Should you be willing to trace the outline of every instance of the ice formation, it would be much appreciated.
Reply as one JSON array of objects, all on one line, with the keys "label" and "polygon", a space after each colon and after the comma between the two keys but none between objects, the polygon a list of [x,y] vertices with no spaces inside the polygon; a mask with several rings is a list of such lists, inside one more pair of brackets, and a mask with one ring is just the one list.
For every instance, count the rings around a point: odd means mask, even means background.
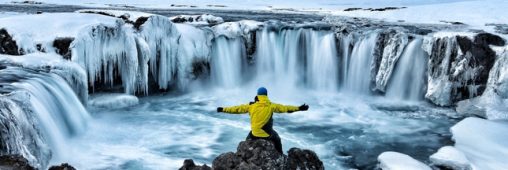
[{"label": "ice formation", "polygon": [[146,89],[143,87],[137,87],[138,64],[139,62],[136,42],[136,38],[132,32],[133,30],[124,26],[124,22],[121,20],[116,20],[115,25],[110,25],[100,24],[84,28],[76,38],[71,45],[72,56],[72,60],[78,63],[84,67],[88,74],[88,78],[89,82],[102,82],[107,85],[113,86],[114,81],[116,76],[120,77],[126,93],[133,94],[137,88],[142,89]]},{"label": "ice formation", "polygon": [[9,139],[2,140],[2,146],[8,147],[1,150],[8,154],[20,154],[27,158],[32,166],[39,168],[44,168],[50,159],[58,159],[67,156],[63,151],[67,139],[72,136],[82,132],[86,126],[89,116],[82,102],[87,103],[79,99],[87,98],[87,90],[86,75],[82,68],[69,61],[65,61],[58,56],[53,54],[34,54],[22,56],[0,56],[0,62],[2,66],[0,77],[2,84],[1,90],[3,94],[1,98],[2,107],[1,114],[13,119],[2,119],[1,122],[10,128],[10,132],[4,135],[17,135],[14,137],[4,136]]},{"label": "ice formation", "polygon": [[106,94],[97,94],[91,97],[89,103],[91,106],[105,108],[122,108],[131,106],[136,105],[139,103],[139,99],[135,96],[126,94],[121,94],[110,93]]}]

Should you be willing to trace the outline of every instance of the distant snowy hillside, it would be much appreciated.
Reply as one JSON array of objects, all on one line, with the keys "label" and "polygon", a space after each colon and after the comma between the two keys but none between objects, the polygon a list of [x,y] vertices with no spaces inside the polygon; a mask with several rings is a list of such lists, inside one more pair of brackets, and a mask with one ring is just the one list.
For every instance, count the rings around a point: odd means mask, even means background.
[{"label": "distant snowy hillside", "polygon": [[[92,6],[107,6],[124,4],[123,5],[142,7],[149,7],[164,8],[171,7],[171,3],[175,7],[182,7],[211,8],[215,7],[220,8],[231,8],[254,9],[266,9],[270,7],[277,8],[284,8],[307,9],[312,8],[333,9],[337,9],[353,7],[374,7],[397,6],[412,6],[416,5],[439,4],[449,3],[454,2],[473,1],[475,0],[385,0],[381,1],[367,0],[343,0],[339,1],[335,0],[300,0],[296,1],[292,0],[246,0],[239,3],[235,0],[175,0],[171,1],[159,0],[146,0],[142,1],[134,0],[109,0],[105,1],[101,0],[35,0],[34,3],[61,4],[83,5]],[[0,3],[20,3],[24,0],[0,0]]]}]

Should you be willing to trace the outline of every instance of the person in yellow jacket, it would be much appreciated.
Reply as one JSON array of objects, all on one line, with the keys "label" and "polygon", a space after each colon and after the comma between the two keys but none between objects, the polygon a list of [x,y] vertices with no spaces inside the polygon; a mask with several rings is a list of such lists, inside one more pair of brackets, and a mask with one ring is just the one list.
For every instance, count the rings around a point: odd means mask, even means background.
[{"label": "person in yellow jacket", "polygon": [[308,110],[309,106],[305,104],[298,107],[296,106],[283,105],[270,102],[270,101],[267,95],[267,88],[262,87],[257,90],[257,95],[254,102],[247,104],[237,106],[227,107],[218,107],[216,112],[222,112],[234,114],[238,114],[249,113],[251,120],[251,130],[248,135],[246,140],[264,139],[273,142],[276,150],[282,154],[282,147],[281,140],[279,136],[275,130],[273,130],[273,119],[272,117],[273,113],[291,113],[297,111],[304,111]]}]

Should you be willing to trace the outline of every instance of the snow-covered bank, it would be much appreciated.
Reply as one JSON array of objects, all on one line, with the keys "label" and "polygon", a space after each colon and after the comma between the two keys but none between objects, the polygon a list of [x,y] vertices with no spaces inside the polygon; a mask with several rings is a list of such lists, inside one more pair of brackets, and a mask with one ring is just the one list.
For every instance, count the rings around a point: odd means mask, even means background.
[{"label": "snow-covered bank", "polygon": [[[494,32],[494,26],[486,26],[486,24],[493,23],[497,24],[508,23],[508,19],[504,17],[507,13],[505,9],[508,8],[508,2],[503,0],[473,0],[471,1],[461,1],[445,3],[418,5],[408,5],[407,8],[393,10],[381,11],[356,10],[352,11],[338,10],[333,10],[329,11],[330,14],[335,15],[354,17],[361,17],[377,19],[390,22],[400,22],[398,21],[413,23],[418,23],[441,24],[449,22],[457,22],[469,25],[473,29],[484,29],[488,31]],[[362,7],[360,4],[358,7]]]},{"label": "snow-covered bank", "polygon": [[494,169],[503,169],[508,167],[508,143],[505,141],[508,141],[508,123],[506,120],[500,121],[494,121],[471,117],[463,120],[455,125],[451,129],[455,143],[455,147],[465,155],[474,169],[481,170]]}]

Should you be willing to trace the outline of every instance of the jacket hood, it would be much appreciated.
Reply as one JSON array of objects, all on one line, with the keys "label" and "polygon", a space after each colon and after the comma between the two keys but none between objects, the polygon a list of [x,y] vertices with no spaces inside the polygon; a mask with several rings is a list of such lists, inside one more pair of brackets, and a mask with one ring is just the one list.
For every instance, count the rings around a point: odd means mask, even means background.
[{"label": "jacket hood", "polygon": [[267,95],[257,95],[257,97],[259,101],[257,102],[262,103],[270,103],[270,101]]}]

